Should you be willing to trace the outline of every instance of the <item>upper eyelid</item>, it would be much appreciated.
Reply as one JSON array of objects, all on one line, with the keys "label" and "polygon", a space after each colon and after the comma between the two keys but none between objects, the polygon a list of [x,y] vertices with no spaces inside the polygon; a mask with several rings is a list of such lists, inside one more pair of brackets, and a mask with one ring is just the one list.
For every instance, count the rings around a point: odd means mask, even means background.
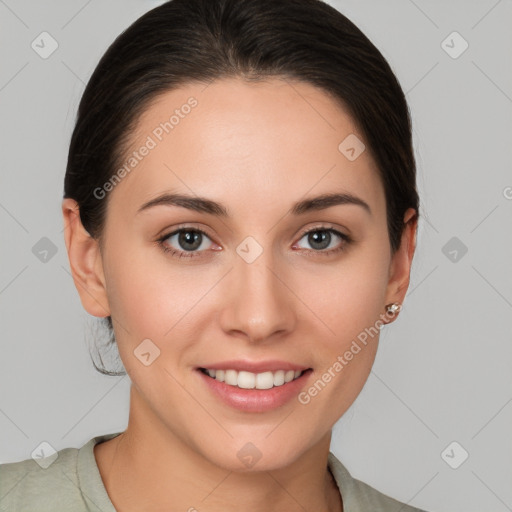
[{"label": "upper eyelid", "polygon": [[182,231],[196,231],[200,232],[204,234],[210,238],[212,238],[212,234],[211,236],[206,229],[190,225],[186,225],[182,226],[178,226],[166,233],[165,229],[162,235],[157,236],[159,240],[164,240]]},{"label": "upper eyelid", "polygon": [[[169,237],[182,231],[197,231],[202,233],[212,239],[212,235],[205,229],[191,225],[185,225],[176,227],[172,230],[159,236],[160,239],[165,239]],[[329,231],[334,231],[344,236],[349,236],[348,234],[344,233],[337,227],[329,224],[327,225],[324,224],[310,227],[303,230],[299,232],[299,236],[301,237],[311,232],[324,230]]]},{"label": "upper eyelid", "polygon": [[335,226],[329,225],[317,225],[319,226],[314,226],[306,229],[300,232],[299,236],[302,237],[307,234],[311,232],[320,231],[332,231],[337,233],[342,236],[349,237],[349,235],[345,233],[339,228]]}]

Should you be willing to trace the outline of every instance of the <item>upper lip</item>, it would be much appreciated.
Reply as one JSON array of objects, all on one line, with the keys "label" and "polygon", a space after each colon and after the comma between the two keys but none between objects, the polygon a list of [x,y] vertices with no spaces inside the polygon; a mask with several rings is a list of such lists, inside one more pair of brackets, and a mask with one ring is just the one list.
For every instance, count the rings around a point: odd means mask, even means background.
[{"label": "upper lip", "polygon": [[238,360],[232,360],[228,361],[224,361],[215,363],[208,363],[197,368],[217,370],[224,370],[233,369],[237,371],[247,371],[253,373],[260,373],[268,371],[274,372],[280,370],[292,370],[296,371],[298,370],[303,371],[309,369],[309,367],[285,361],[273,360],[260,361]]}]

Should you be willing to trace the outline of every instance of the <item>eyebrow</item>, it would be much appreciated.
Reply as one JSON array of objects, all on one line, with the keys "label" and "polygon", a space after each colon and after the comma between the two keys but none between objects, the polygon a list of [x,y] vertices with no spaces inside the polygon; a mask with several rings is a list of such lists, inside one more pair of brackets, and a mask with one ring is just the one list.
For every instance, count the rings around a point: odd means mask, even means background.
[{"label": "eyebrow", "polygon": [[[228,210],[221,204],[207,198],[182,194],[165,193],[145,203],[138,209],[137,213],[147,210],[154,207],[163,205],[168,206],[178,206],[191,210],[216,216],[225,218],[229,216]],[[293,205],[290,211],[292,215],[301,215],[313,211],[317,211],[329,208],[338,205],[356,205],[362,207],[368,214],[372,215],[370,206],[362,199],[350,193],[330,193],[299,201]]]}]

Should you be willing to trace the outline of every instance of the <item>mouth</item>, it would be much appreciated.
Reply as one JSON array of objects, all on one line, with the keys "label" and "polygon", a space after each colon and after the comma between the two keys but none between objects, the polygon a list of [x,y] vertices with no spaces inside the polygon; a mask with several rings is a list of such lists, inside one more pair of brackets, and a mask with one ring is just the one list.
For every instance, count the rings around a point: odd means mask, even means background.
[{"label": "mouth", "polygon": [[196,372],[210,393],[224,404],[245,413],[263,413],[272,411],[284,406],[293,400],[307,384],[314,369],[282,361],[273,360],[264,362],[236,361],[226,361],[222,363],[210,363],[215,368],[201,367],[196,367]]},{"label": "mouth", "polygon": [[243,389],[267,390],[276,387],[280,387],[302,377],[302,375],[312,371],[311,367],[305,370],[287,370],[267,371],[259,373],[255,373],[247,371],[238,371],[234,369],[216,369],[198,368],[198,370],[210,378],[217,381],[236,388]]}]

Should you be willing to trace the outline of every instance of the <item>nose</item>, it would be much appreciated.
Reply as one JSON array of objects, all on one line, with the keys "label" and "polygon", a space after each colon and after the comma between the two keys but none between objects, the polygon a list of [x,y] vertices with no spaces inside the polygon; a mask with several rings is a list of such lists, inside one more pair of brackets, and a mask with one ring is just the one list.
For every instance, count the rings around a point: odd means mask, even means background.
[{"label": "nose", "polygon": [[293,292],[289,274],[283,266],[276,266],[270,250],[264,250],[256,260],[249,263],[242,257],[236,254],[234,260],[234,266],[225,283],[225,290],[223,305],[220,317],[221,325],[225,333],[247,340],[252,343],[275,342],[278,337],[282,337],[294,330],[297,320],[296,309],[296,298]]}]

